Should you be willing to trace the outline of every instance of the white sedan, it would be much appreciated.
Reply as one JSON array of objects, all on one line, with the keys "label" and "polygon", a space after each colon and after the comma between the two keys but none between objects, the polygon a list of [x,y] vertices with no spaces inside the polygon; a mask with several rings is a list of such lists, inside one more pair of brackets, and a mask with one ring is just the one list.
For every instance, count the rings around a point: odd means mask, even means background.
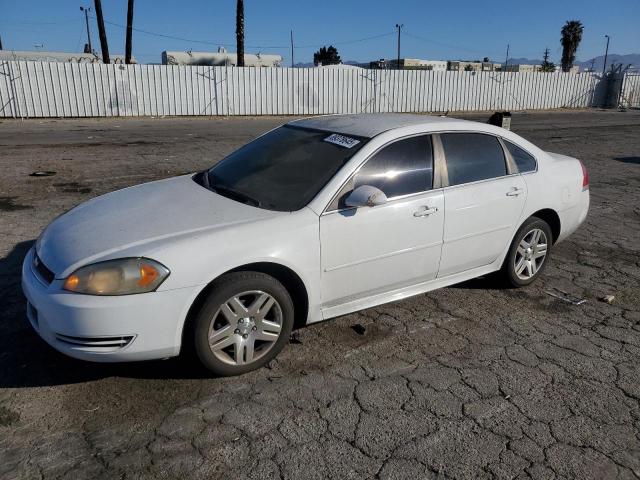
[{"label": "white sedan", "polygon": [[490,125],[448,118],[412,115],[364,114],[324,116],[292,121],[255,139],[206,171],[131,187],[93,199],[56,218],[43,232],[24,260],[22,281],[30,324],[44,340],[61,352],[80,359],[106,362],[168,358],[192,347],[206,367],[220,375],[237,375],[267,364],[284,348],[294,325],[306,325],[499,271],[512,286],[526,286],[539,276],[547,262],[553,245],[569,236],[585,219],[589,205],[588,174],[583,164],[574,158],[546,152],[513,133]]}]

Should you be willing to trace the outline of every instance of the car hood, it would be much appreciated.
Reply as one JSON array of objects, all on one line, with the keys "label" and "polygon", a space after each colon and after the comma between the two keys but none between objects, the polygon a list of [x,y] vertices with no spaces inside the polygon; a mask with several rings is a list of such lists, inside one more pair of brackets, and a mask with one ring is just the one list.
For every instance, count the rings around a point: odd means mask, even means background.
[{"label": "car hood", "polygon": [[256,208],[227,198],[205,189],[194,181],[191,175],[187,175],[140,185],[113,192],[93,199],[78,206],[54,220],[43,232],[36,244],[37,253],[47,267],[53,271],[57,278],[64,278],[80,266],[98,261],[130,255],[132,251],[143,251],[145,246],[185,236],[198,236],[210,231],[233,225],[269,218],[283,213]]}]

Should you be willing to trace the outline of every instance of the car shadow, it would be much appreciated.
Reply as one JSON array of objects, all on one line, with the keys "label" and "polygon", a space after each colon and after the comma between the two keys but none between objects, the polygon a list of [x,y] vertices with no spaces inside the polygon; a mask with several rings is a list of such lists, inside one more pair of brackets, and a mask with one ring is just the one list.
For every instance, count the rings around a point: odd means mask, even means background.
[{"label": "car shadow", "polygon": [[640,165],[640,157],[638,156],[631,156],[629,157],[614,157],[614,159],[620,162]]},{"label": "car shadow", "polygon": [[21,267],[24,257],[33,244],[33,240],[18,243],[5,257],[0,259],[0,366],[0,388],[16,388],[50,386],[79,383],[110,377],[120,377],[142,379],[190,379],[211,378],[212,374],[206,370],[191,355],[183,355],[177,358],[155,361],[107,364],[87,362],[68,357],[56,351],[40,338],[34,331],[26,318],[26,301],[21,290]]},{"label": "car shadow", "polygon": [[450,286],[447,288],[480,290],[507,290],[511,288],[498,273],[475,278]]}]

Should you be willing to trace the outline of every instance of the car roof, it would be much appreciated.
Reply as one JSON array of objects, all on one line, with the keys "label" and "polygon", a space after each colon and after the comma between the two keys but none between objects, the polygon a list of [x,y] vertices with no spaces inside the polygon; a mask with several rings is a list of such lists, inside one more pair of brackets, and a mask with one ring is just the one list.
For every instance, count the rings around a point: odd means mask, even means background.
[{"label": "car roof", "polygon": [[445,117],[416,114],[376,113],[364,113],[362,114],[330,115],[317,116],[291,121],[288,125],[325,131],[329,132],[370,138],[387,131],[408,126],[441,127],[445,125],[476,123],[463,120]]}]

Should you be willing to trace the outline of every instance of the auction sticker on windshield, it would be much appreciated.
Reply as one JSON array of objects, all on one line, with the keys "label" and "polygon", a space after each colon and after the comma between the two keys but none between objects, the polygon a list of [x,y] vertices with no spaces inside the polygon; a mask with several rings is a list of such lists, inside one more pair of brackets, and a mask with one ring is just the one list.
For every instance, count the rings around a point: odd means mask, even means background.
[{"label": "auction sticker on windshield", "polygon": [[351,148],[360,143],[360,141],[343,135],[337,134],[333,134],[328,137],[324,139],[324,141],[338,145],[347,148]]}]

